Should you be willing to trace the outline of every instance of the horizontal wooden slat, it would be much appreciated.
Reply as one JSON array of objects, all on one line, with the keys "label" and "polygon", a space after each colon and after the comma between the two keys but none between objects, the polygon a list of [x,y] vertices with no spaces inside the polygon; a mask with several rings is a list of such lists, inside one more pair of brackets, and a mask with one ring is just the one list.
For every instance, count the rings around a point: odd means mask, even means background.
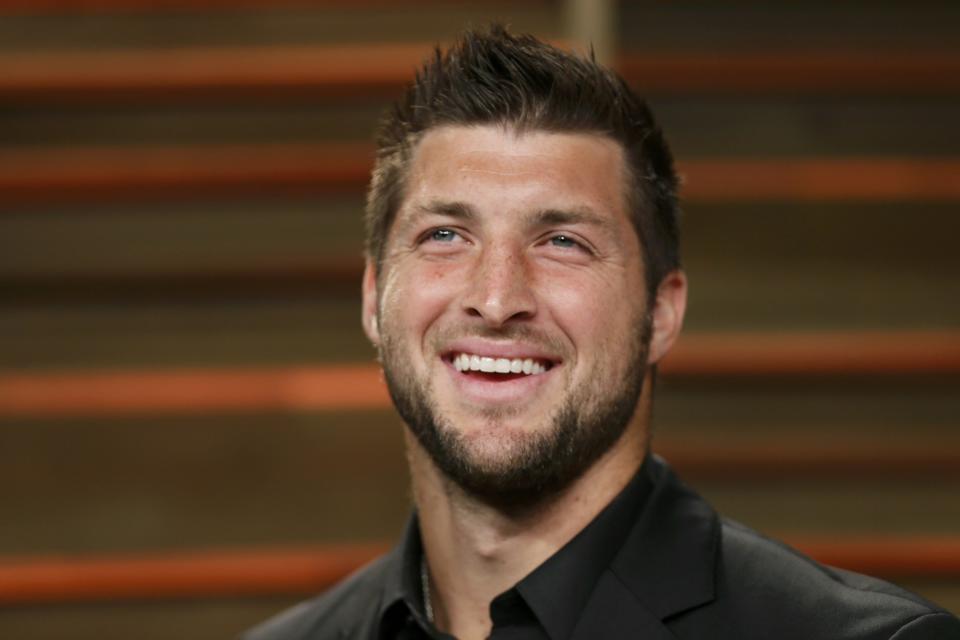
[{"label": "horizontal wooden slat", "polygon": [[[428,43],[384,44],[287,47],[185,48],[170,50],[148,50],[5,54],[0,61],[0,97],[7,101],[30,102],[50,100],[86,103],[118,100],[161,101],[223,97],[263,100],[315,97],[335,98],[391,95],[412,78],[412,73],[432,47]],[[950,51],[802,51],[698,52],[651,52],[622,54],[617,65],[626,78],[646,93],[789,93],[872,94],[880,93],[953,94],[960,92],[960,55]]]},{"label": "horizontal wooden slat", "polygon": [[368,365],[336,365],[324,367],[157,371],[134,371],[71,373],[32,375],[7,375],[0,377],[0,415],[64,416],[69,415],[117,415],[149,413],[191,413],[373,409],[388,406],[389,400],[378,369]]},{"label": "horizontal wooden slat", "polygon": [[680,196],[689,201],[725,202],[734,201],[862,201],[873,202],[914,200],[929,201],[960,201],[960,181],[955,179],[960,173],[960,160],[949,158],[919,158],[863,157],[859,158],[816,158],[802,159],[780,158],[751,159],[729,158],[694,159],[679,162],[678,169],[684,181]]},{"label": "horizontal wooden slat", "polygon": [[46,302],[116,300],[202,297],[208,299],[214,295],[242,296],[285,295],[301,293],[316,295],[318,291],[358,291],[363,264],[361,259],[298,267],[265,265],[255,269],[201,269],[190,271],[130,271],[53,273],[0,276],[0,299],[17,302]]},{"label": "horizontal wooden slat", "polygon": [[[371,9],[395,7],[415,8],[439,3],[443,0],[0,0],[0,15],[35,14],[83,14],[117,12],[207,11],[235,11],[248,8],[261,9],[294,8],[353,8],[362,7]],[[511,4],[542,4],[547,0],[510,0]],[[491,4],[507,4],[505,0],[485,0]]]},{"label": "horizontal wooden slat", "polygon": [[103,556],[82,558],[50,557],[29,559],[15,558],[0,559],[0,605],[113,600],[183,598],[310,593],[330,585],[382,553],[387,546],[370,544],[295,549],[207,552]]},{"label": "horizontal wooden slat", "polygon": [[859,480],[870,478],[917,480],[924,478],[939,479],[960,477],[960,440],[934,443],[922,441],[890,442],[879,443],[863,439],[827,438],[812,439],[802,431],[794,435],[763,436],[749,442],[719,442],[715,439],[680,437],[664,432],[654,440],[653,449],[668,460],[685,477],[701,480],[729,482],[746,481],[780,481],[799,478],[818,481]]},{"label": "horizontal wooden slat", "polygon": [[891,579],[913,579],[917,578],[936,579],[955,579],[960,577],[960,539],[939,537],[903,539],[878,537],[874,538],[848,539],[841,537],[788,537],[786,541],[803,552],[823,563],[871,575],[875,575]]},{"label": "horizontal wooden slat", "polygon": [[204,268],[189,270],[138,271],[131,269],[120,271],[82,271],[53,273],[0,275],[0,300],[22,303],[40,303],[118,301],[198,298],[209,300],[218,295],[235,297],[305,295],[313,297],[319,293],[358,292],[363,268],[363,259],[358,257],[307,264],[266,264],[253,268]]},{"label": "horizontal wooden slat", "polygon": [[960,90],[960,55],[953,51],[888,50],[884,51],[856,50],[778,50],[774,51],[742,51],[680,52],[668,54],[623,53],[617,65],[620,72],[642,92],[675,93],[697,92],[741,95],[745,93],[794,95],[802,93],[845,95],[858,94],[919,94],[932,93],[957,94]]},{"label": "horizontal wooden slat", "polygon": [[0,99],[21,102],[45,100],[91,103],[110,101],[163,101],[210,98],[243,98],[257,101],[317,97],[332,98],[391,95],[411,79],[415,69],[430,51],[429,45],[417,44],[355,44],[291,47],[183,48],[167,50],[102,51],[58,53],[29,52],[6,54],[0,59]]},{"label": "horizontal wooden slat", "polygon": [[809,375],[849,375],[878,374],[882,375],[951,374],[960,373],[960,334],[951,331],[907,332],[864,331],[844,333],[785,333],[729,332],[713,334],[689,334],[682,336],[677,346],[665,360],[661,370],[668,375],[723,376]]},{"label": "horizontal wooden slat", "polygon": [[[182,598],[209,598],[246,595],[309,594],[319,592],[384,552],[388,545],[366,545],[267,550],[248,550],[112,555],[82,557],[0,558],[0,604],[10,605]],[[914,578],[954,580],[960,578],[960,538],[807,538],[787,537],[788,542],[820,561],[834,566],[893,579]]]},{"label": "horizontal wooden slat", "polygon": [[208,194],[227,195],[303,193],[359,192],[368,179],[373,159],[373,149],[363,145],[325,143],[321,145],[235,145],[214,146],[33,149],[0,151],[0,192],[3,208],[32,203],[42,204],[88,200],[166,200]]},{"label": "horizontal wooden slat", "polygon": [[[67,202],[125,200],[163,200],[189,198],[205,195],[337,193],[359,193],[368,182],[374,151],[363,144],[317,144],[27,149],[0,151],[0,209]],[[732,157],[687,159],[677,165],[683,180],[682,198],[691,202],[760,201],[960,201],[960,158],[879,157],[742,159]]]},{"label": "horizontal wooden slat", "polygon": [[[9,372],[0,376],[0,415],[11,416],[127,415],[131,414],[374,409],[388,406],[389,402],[378,368],[371,365],[329,365],[304,367],[152,371],[82,371],[29,374]],[[773,334],[729,333],[685,336],[661,367],[664,375],[713,377],[791,375],[947,375],[960,373],[960,337],[953,332],[898,333],[804,334]]]}]

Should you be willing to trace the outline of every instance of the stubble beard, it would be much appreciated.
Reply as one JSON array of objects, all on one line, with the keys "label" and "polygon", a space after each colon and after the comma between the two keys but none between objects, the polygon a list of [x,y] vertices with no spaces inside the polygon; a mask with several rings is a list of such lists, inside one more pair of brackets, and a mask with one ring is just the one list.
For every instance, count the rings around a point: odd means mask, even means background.
[{"label": "stubble beard", "polygon": [[[418,442],[444,476],[473,498],[500,509],[528,508],[545,503],[568,487],[618,442],[632,419],[643,387],[652,322],[650,315],[646,313],[628,346],[629,358],[622,378],[604,380],[598,370],[586,377],[587,382],[570,391],[562,404],[549,418],[550,428],[521,433],[505,432],[503,438],[509,442],[497,442],[497,455],[482,456],[471,443],[436,407],[430,383],[409,375],[402,364],[400,345],[384,335],[380,356],[389,392],[398,412]],[[494,410],[486,411],[481,418],[492,426],[518,410]]]}]

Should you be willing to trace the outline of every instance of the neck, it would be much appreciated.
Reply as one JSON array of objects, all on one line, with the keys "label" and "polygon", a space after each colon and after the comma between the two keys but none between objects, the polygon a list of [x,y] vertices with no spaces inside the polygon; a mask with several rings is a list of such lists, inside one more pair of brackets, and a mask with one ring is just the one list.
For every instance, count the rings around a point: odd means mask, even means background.
[{"label": "neck", "polygon": [[486,638],[490,632],[489,606],[493,598],[510,588],[554,554],[592,521],[607,504],[622,490],[639,468],[646,452],[645,426],[638,421],[629,427],[615,446],[563,491],[537,504],[504,511],[474,498],[444,477],[410,433],[406,433],[415,502],[418,506],[419,522],[427,564],[432,609],[437,627],[461,639]]}]

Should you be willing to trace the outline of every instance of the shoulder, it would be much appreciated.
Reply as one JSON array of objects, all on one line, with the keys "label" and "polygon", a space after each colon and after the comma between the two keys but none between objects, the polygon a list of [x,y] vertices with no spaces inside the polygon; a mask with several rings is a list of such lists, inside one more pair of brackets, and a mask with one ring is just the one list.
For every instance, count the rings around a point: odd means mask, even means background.
[{"label": "shoulder", "polygon": [[865,640],[960,640],[960,622],[956,617],[919,596],[882,580],[823,565],[783,543],[766,537],[740,524],[725,520],[721,529],[721,553],[718,558],[717,589],[718,602],[724,602],[727,613],[749,619],[752,627],[762,631],[757,637],[778,629],[782,638],[807,638],[816,637]]},{"label": "shoulder", "polygon": [[269,619],[244,633],[239,640],[331,640],[362,637],[358,630],[375,623],[382,595],[389,555],[376,560],[318,597],[301,603]]},{"label": "shoulder", "polygon": [[639,519],[618,567],[623,580],[649,611],[665,622],[676,639],[689,640],[710,636],[711,640],[812,640],[960,640],[960,622],[954,615],[917,595],[882,580],[823,565],[792,548],[733,521],[719,517],[706,501],[676,477],[665,462],[654,457],[648,469],[655,487],[649,505]]}]

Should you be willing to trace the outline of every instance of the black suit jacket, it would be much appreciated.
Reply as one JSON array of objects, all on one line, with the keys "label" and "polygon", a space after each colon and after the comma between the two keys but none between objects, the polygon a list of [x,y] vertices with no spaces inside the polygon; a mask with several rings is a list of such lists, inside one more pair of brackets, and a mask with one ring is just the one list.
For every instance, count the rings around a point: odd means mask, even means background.
[{"label": "black suit jacket", "polygon": [[[600,576],[570,640],[631,639],[660,640],[960,640],[960,622],[956,617],[914,594],[877,579],[821,565],[789,547],[738,524],[719,517],[705,501],[680,482],[664,462],[654,457],[645,464],[642,473],[650,473],[654,488],[622,547]],[[399,567],[396,550],[319,598],[303,604],[249,632],[245,640],[327,640],[337,638],[376,639],[382,591]]]}]

